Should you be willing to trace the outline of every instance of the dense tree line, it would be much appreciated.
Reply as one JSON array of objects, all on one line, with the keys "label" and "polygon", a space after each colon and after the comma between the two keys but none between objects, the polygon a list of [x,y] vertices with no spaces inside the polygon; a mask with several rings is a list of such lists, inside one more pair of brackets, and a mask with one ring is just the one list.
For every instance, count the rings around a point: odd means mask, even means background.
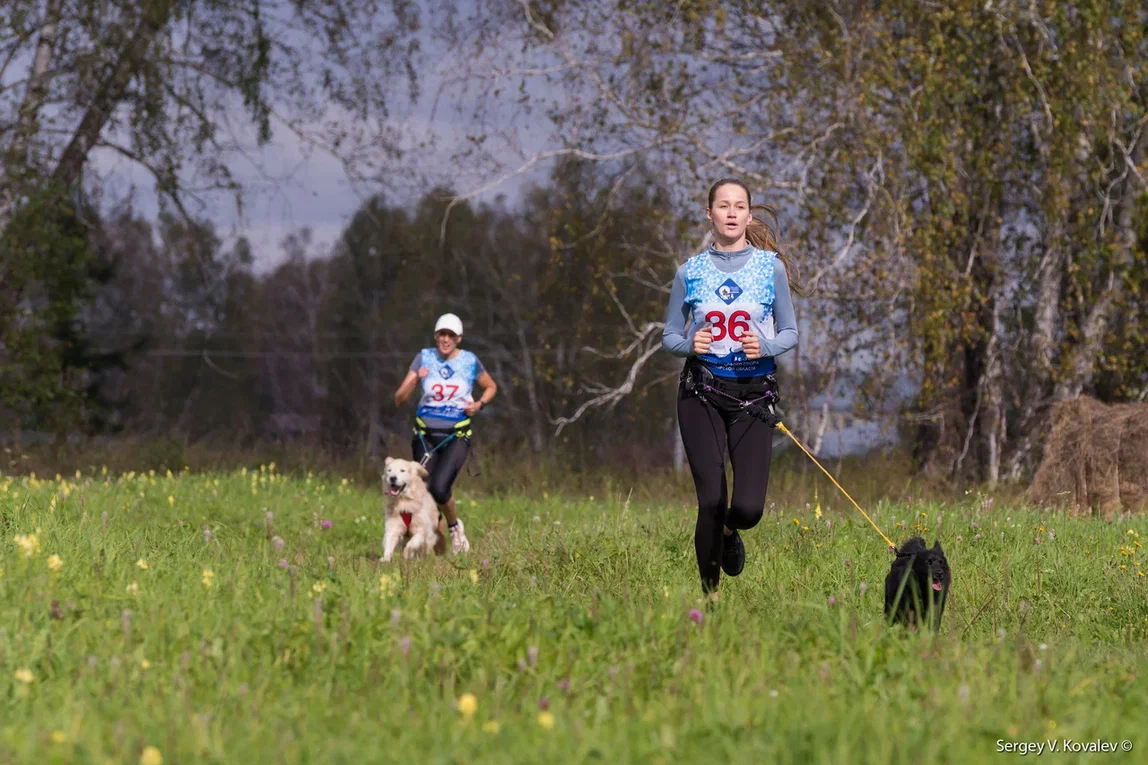
[{"label": "dense tree line", "polygon": [[[280,438],[343,450],[378,447],[389,438],[409,435],[410,411],[394,409],[392,395],[418,349],[432,345],[431,328],[438,313],[456,311],[466,323],[465,345],[479,354],[503,391],[482,422],[491,439],[517,442],[537,452],[554,443],[555,421],[575,408],[597,381],[611,381],[626,360],[611,358],[627,345],[626,315],[657,316],[663,309],[660,282],[675,266],[681,248],[663,191],[639,173],[623,186],[605,185],[592,164],[568,162],[518,204],[457,205],[445,216],[451,193],[437,188],[412,206],[390,205],[380,196],[363,203],[330,253],[317,251],[305,229],[286,237],[277,267],[257,275],[247,241],[226,248],[208,223],[165,214],[152,223],[124,208],[85,220],[89,277],[84,291],[76,293],[66,322],[88,353],[74,358],[57,338],[43,344],[58,360],[6,372],[11,397],[3,412],[5,430],[46,428],[50,422],[96,432],[126,432],[245,443]],[[672,359],[658,359],[643,373],[633,394],[615,412],[598,412],[591,428],[574,428],[560,437],[593,449],[627,436],[636,451],[649,441],[663,458],[670,446],[673,426],[669,379],[677,366]],[[622,276],[650,272],[649,284]],[[625,214],[609,213],[606,198]]]}]

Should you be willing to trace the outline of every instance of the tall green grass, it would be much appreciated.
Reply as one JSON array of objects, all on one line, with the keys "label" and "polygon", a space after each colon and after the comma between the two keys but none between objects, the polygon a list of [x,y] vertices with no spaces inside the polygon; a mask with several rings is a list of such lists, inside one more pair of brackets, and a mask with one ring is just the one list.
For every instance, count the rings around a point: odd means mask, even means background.
[{"label": "tall green grass", "polygon": [[620,483],[607,494],[578,498],[556,491],[478,493],[461,487],[457,498],[474,548],[470,555],[381,565],[381,496],[377,490],[318,476],[289,478],[266,468],[223,474],[85,475],[63,479],[0,479],[0,762],[148,762],[331,762],[534,763],[547,762],[1000,762],[998,742],[1132,740],[1135,751],[1104,756],[1141,762],[1148,747],[1148,593],[1141,540],[1148,539],[1144,519],[1112,524],[1004,506],[980,495],[960,504],[882,503],[870,508],[876,522],[896,541],[916,531],[943,541],[955,577],[941,632],[910,633],[882,622],[883,582],[891,558],[873,530],[822,488],[817,501],[774,501],[774,512],[744,536],[749,560],[742,576],[725,581],[711,610],[700,603],[692,540],[694,512],[685,490],[649,500]]}]

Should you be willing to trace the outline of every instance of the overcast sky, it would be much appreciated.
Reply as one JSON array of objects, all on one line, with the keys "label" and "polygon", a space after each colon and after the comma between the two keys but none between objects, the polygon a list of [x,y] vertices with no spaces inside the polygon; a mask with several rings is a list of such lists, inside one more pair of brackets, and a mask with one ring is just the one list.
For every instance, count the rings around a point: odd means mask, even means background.
[{"label": "overcast sky", "polygon": [[[203,198],[203,206],[190,205],[191,211],[215,222],[219,234],[228,242],[243,234],[252,242],[260,271],[272,267],[282,258],[281,242],[287,234],[306,226],[313,230],[313,255],[325,255],[359,206],[374,193],[381,192],[398,204],[414,202],[438,182],[453,182],[461,193],[480,186],[482,178],[461,172],[448,159],[464,138],[464,126],[443,111],[432,116],[430,98],[424,98],[404,121],[411,134],[434,135],[437,147],[433,152],[412,153],[384,184],[356,184],[349,181],[341,162],[331,155],[305,147],[291,132],[280,130],[257,157],[233,156],[228,165],[245,190],[241,214],[232,195],[220,193]],[[137,211],[147,217],[154,217],[159,210],[153,180],[147,171],[111,150],[95,150],[90,165],[101,178],[105,204],[130,197]],[[476,199],[483,200],[505,193],[512,201],[525,184],[543,178],[548,167],[512,179]],[[519,152],[506,152],[505,162],[522,161]],[[540,146],[544,135],[535,136]]]},{"label": "overcast sky", "polygon": [[[533,102],[528,107],[518,102],[519,90],[504,99],[492,98],[473,82],[460,82],[461,69],[450,56],[434,53],[433,42],[424,41],[423,54],[418,60],[421,97],[413,103],[403,96],[405,88],[396,83],[396,98],[388,125],[403,135],[404,157],[380,170],[381,180],[374,184],[351,183],[340,160],[304,143],[293,133],[272,122],[273,140],[259,151],[229,155],[224,160],[244,189],[244,209],[240,215],[233,196],[218,193],[188,207],[192,214],[211,219],[226,242],[244,234],[252,242],[260,271],[273,266],[282,258],[281,242],[287,234],[306,226],[313,230],[313,255],[325,255],[359,206],[373,194],[381,192],[396,204],[412,203],[441,182],[464,194],[491,183],[509,169],[517,168],[536,151],[552,148],[552,127],[540,108],[531,117],[524,114],[536,105],[540,107],[556,95],[540,81],[527,82],[524,89]],[[158,210],[153,180],[147,171],[110,149],[94,149],[88,166],[99,179],[105,205],[130,196],[138,212],[153,218]],[[541,162],[530,172],[515,177],[474,198],[482,202],[504,193],[512,203],[526,184],[544,179],[551,167]],[[235,144],[256,146],[249,118],[238,102],[221,128]],[[473,71],[488,72],[494,64],[513,66],[514,44],[490,48],[483,58],[470,62]],[[452,162],[452,156],[468,148],[467,133],[487,135],[481,149],[489,155],[486,164]],[[478,125],[471,115],[480,112],[484,123]],[[428,139],[434,149],[418,148]],[[507,31],[507,40],[514,40],[513,30]]]}]

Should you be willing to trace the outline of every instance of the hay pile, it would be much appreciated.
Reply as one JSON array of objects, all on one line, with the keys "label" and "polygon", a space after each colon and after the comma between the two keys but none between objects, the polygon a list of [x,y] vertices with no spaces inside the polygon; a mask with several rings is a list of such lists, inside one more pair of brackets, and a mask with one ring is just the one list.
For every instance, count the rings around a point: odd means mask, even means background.
[{"label": "hay pile", "polygon": [[1029,492],[1031,500],[1038,504],[1067,506],[1076,512],[1111,517],[1125,511],[1144,510],[1148,504],[1148,403],[1107,405],[1087,396],[1059,403],[1052,410],[1051,430],[1045,445],[1044,455]]}]

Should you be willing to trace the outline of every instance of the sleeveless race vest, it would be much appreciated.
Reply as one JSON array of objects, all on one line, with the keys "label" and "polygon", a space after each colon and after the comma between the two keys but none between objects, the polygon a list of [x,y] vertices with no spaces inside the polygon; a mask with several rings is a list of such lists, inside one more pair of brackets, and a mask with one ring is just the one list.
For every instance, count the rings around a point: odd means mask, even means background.
[{"label": "sleeveless race vest", "polygon": [[442,360],[436,349],[428,348],[421,351],[420,365],[429,369],[429,374],[420,381],[422,393],[416,413],[417,417],[456,422],[467,418],[463,405],[474,401],[473,390],[478,374],[478,359],[471,351],[461,350],[454,359]]},{"label": "sleeveless race vest", "polygon": [[687,260],[685,273],[686,301],[692,308],[691,330],[698,331],[708,324],[713,325],[713,340],[709,353],[698,355],[698,359],[716,376],[727,378],[745,378],[775,373],[776,366],[773,357],[764,357],[753,360],[747,360],[740,341],[743,334],[752,329],[760,340],[775,338],[776,334],[772,307],[774,300],[774,268],[776,253],[754,248],[743,268],[733,273],[724,273],[715,266],[708,250]]}]

